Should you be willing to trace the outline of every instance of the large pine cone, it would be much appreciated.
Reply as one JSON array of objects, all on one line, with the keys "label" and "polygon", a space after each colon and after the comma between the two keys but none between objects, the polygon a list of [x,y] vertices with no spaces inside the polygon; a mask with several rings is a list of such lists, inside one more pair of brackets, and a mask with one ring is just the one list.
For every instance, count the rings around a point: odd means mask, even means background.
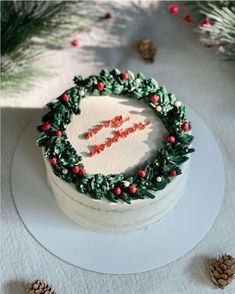
[{"label": "large pine cone", "polygon": [[36,280],[30,284],[29,287],[29,294],[56,294],[55,289],[50,285],[46,282],[41,280]]},{"label": "large pine cone", "polygon": [[210,277],[213,283],[222,289],[226,287],[233,279],[235,275],[235,259],[230,255],[224,254],[224,255],[215,260],[213,260],[210,264]]}]

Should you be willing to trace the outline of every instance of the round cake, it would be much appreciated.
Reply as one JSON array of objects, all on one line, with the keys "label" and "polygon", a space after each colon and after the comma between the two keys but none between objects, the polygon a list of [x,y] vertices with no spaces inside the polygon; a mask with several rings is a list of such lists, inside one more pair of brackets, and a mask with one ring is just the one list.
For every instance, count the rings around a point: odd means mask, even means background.
[{"label": "round cake", "polygon": [[154,79],[145,77],[142,73],[135,75],[129,71],[122,73],[117,69],[110,71],[104,70],[97,76],[91,76],[84,79],[80,76],[74,78],[76,86],[67,90],[53,102],[48,104],[49,112],[43,116],[42,122],[37,129],[43,134],[37,141],[38,146],[42,147],[47,173],[48,182],[60,208],[71,220],[88,229],[105,233],[124,233],[142,230],[163,219],[169,212],[173,210],[184,191],[190,166],[189,154],[194,151],[191,145],[193,138],[191,134],[191,125],[187,118],[187,109],[175,96],[167,91],[165,87],[160,87]]}]

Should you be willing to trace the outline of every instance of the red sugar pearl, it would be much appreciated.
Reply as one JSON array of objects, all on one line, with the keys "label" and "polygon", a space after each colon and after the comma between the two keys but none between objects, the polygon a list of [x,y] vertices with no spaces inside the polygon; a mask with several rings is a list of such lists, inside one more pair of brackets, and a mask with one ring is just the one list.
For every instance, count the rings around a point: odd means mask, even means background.
[{"label": "red sugar pearl", "polygon": [[192,16],[190,15],[185,15],[184,17],[184,21],[189,23],[192,22]]},{"label": "red sugar pearl", "polygon": [[76,39],[72,41],[71,44],[73,47],[77,47],[79,45],[79,41]]},{"label": "red sugar pearl", "polygon": [[117,196],[120,196],[122,193],[122,191],[120,187],[116,187],[114,190],[114,194]]},{"label": "red sugar pearl", "polygon": [[129,188],[130,193],[133,194],[137,192],[137,187],[135,185],[131,185]]},{"label": "red sugar pearl", "polygon": [[181,127],[184,132],[188,132],[190,130],[190,126],[188,122],[184,122],[186,123],[183,123]]},{"label": "red sugar pearl", "polygon": [[51,165],[53,165],[53,166],[57,164],[57,158],[56,157],[52,157],[50,161]]},{"label": "red sugar pearl", "polygon": [[101,82],[100,81],[97,85],[97,87],[99,91],[103,91],[105,87],[103,83]]},{"label": "red sugar pearl", "polygon": [[122,74],[122,79],[124,80],[128,80],[128,78],[129,78],[127,73],[126,72]]},{"label": "red sugar pearl", "polygon": [[177,15],[179,11],[179,7],[177,5],[174,5],[170,6],[169,10],[171,14]]},{"label": "red sugar pearl", "polygon": [[50,130],[51,128],[51,124],[47,122],[45,122],[42,126],[42,130],[45,131],[45,132]]},{"label": "red sugar pearl", "polygon": [[171,177],[175,177],[177,175],[176,170],[171,170],[170,172],[169,170],[169,174]]},{"label": "red sugar pearl", "polygon": [[202,20],[201,25],[204,26],[209,26],[210,24],[210,20],[208,18],[204,18],[206,19]]},{"label": "red sugar pearl", "polygon": [[78,174],[80,170],[79,166],[75,165],[74,167],[73,165],[73,173]]},{"label": "red sugar pearl", "polygon": [[139,172],[139,176],[142,178],[143,178],[147,175],[146,174],[145,170],[140,170]]},{"label": "red sugar pearl", "polygon": [[56,136],[57,137],[61,137],[62,135],[62,133],[59,129],[58,132],[57,130],[55,134]]},{"label": "red sugar pearl", "polygon": [[62,99],[63,102],[66,103],[69,101],[69,96],[66,94],[64,94],[61,99]]},{"label": "red sugar pearl", "polygon": [[168,142],[171,143],[175,143],[176,140],[174,136],[169,136],[168,138]]},{"label": "red sugar pearl", "polygon": [[160,101],[160,97],[156,95],[152,95],[150,98],[152,103],[154,103],[154,104],[159,102]]},{"label": "red sugar pearl", "polygon": [[86,170],[84,169],[79,169],[78,173],[79,175],[83,175],[86,174]]}]

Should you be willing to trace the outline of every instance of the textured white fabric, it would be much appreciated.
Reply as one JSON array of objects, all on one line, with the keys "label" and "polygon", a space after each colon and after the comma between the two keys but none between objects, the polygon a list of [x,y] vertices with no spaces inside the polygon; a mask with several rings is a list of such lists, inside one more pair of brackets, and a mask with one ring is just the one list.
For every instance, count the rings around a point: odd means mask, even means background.
[{"label": "textured white fabric", "polygon": [[[235,256],[235,221],[234,217],[235,205],[235,177],[235,88],[234,83],[235,71],[233,63],[220,61],[211,48],[206,48],[198,42],[197,36],[189,25],[184,24],[181,18],[170,15],[167,11],[168,3],[163,2],[159,4],[155,2],[146,1],[146,3],[123,1],[98,4],[94,7],[97,12],[113,11],[114,19],[109,22],[102,22],[89,33],[79,36],[81,46],[77,48],[69,48],[62,52],[52,52],[42,58],[37,62],[38,66],[49,66],[56,74],[41,80],[33,89],[22,95],[16,96],[9,95],[2,98],[1,105],[15,107],[3,109],[2,114],[2,201],[1,240],[2,246],[1,255],[1,293],[8,294],[25,294],[24,283],[29,282],[36,278],[42,278],[53,284],[59,294],[139,294],[198,293],[209,294],[218,292],[208,279],[206,268],[207,257],[212,257],[227,252]],[[12,158],[18,139],[28,122],[36,112],[35,108],[40,108],[48,101],[54,98],[72,84],[72,77],[77,73],[87,76],[91,74],[98,73],[101,68],[116,66],[122,69],[129,69],[135,72],[141,71],[156,78],[160,84],[164,84],[187,104],[200,114],[215,135],[222,152],[224,160],[226,180],[224,203],[215,223],[208,233],[198,245],[182,258],[162,268],[140,274],[124,275],[108,275],[95,273],[77,268],[60,260],[38,244],[23,225],[16,211],[11,194],[10,175]],[[146,64],[138,56],[135,49],[137,41],[148,36],[154,40],[158,50],[156,60],[154,64]],[[222,292],[225,293],[235,293],[235,282]],[[216,174],[216,169],[210,171]]]}]

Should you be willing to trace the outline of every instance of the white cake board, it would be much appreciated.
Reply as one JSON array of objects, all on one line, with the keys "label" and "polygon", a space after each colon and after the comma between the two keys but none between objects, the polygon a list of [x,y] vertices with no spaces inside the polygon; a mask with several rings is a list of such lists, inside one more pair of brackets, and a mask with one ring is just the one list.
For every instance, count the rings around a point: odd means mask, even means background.
[{"label": "white cake board", "polygon": [[181,257],[193,248],[206,234],[214,222],[222,204],[224,189],[224,169],[221,153],[213,135],[199,116],[191,110],[189,116],[193,126],[193,132],[195,139],[193,144],[196,150],[192,157],[192,161],[186,190],[177,207],[166,219],[144,231],[125,235],[105,235],[86,230],[69,220],[58,208],[46,181],[46,173],[42,157],[41,148],[35,147],[35,140],[39,135],[36,130],[36,125],[39,121],[40,116],[32,121],[23,134],[16,149],[12,167],[12,190],[17,209],[25,225],[29,231],[39,243],[56,256],[69,263],[91,271],[114,274],[125,274],[143,272],[163,266]]}]

